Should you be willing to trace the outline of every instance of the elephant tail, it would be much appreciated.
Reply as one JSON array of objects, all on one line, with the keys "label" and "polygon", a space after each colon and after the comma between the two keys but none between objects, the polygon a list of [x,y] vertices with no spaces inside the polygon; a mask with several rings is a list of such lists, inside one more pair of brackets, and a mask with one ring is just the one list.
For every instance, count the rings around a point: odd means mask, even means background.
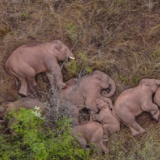
[{"label": "elephant tail", "polygon": [[5,67],[7,71],[15,80],[16,85],[18,86],[18,82],[16,77],[12,74],[6,64]]}]

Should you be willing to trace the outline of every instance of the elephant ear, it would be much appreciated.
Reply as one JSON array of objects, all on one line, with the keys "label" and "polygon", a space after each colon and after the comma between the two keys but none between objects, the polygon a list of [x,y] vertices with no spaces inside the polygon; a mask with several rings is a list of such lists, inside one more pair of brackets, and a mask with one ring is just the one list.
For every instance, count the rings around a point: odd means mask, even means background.
[{"label": "elephant ear", "polygon": [[101,82],[101,81],[103,77],[103,74],[99,71],[97,70],[92,73],[93,77]]},{"label": "elephant ear", "polygon": [[158,85],[155,84],[157,83],[154,84],[153,80],[149,79],[142,79],[140,82],[141,88],[144,89],[148,89],[152,92],[155,92],[158,86]]},{"label": "elephant ear", "polygon": [[142,79],[139,84],[141,85],[141,87],[145,86],[150,87],[150,85],[149,81],[145,80],[147,79]]},{"label": "elephant ear", "polygon": [[58,55],[62,45],[62,42],[59,40],[55,40],[53,41],[52,42],[53,52],[56,57],[58,57]]}]

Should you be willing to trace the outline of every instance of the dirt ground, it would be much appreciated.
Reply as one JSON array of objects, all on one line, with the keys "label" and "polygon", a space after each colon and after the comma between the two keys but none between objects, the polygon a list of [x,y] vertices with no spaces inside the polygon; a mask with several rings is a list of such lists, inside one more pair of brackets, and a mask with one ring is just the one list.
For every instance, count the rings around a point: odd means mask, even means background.
[{"label": "dirt ground", "polygon": [[[6,71],[4,67],[5,62],[10,55],[16,48],[25,43],[42,42],[46,42],[59,39],[71,48],[76,58],[75,64],[63,70],[64,80],[66,81],[71,78],[78,77],[80,71],[83,70],[85,74],[97,69],[104,72],[114,79],[117,87],[116,93],[112,98],[113,102],[124,89],[136,86],[142,78],[153,78],[160,79],[160,0],[83,0],[1,0],[0,3],[0,104],[6,101],[13,101],[19,98],[18,92],[19,86],[16,86],[14,80]],[[160,132],[159,123],[154,122],[148,114],[144,114],[138,118],[138,121],[148,132],[133,139],[128,128],[123,125],[120,133],[112,135],[108,144],[111,151],[110,155],[112,160],[117,158],[121,159],[130,158],[137,159],[160,159],[157,144],[160,140]],[[38,91],[47,92],[49,85],[44,80],[44,74],[40,74],[35,78],[38,82]],[[149,140],[149,145],[146,141]]]}]

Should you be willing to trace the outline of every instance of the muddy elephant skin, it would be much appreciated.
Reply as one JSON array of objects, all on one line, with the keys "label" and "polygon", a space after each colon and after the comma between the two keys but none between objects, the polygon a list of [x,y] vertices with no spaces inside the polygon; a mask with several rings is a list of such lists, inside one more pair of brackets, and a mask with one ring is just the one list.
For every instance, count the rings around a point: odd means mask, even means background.
[{"label": "muddy elephant skin", "polygon": [[115,102],[115,104],[113,108],[113,112],[124,124],[128,125],[131,131],[133,136],[140,134],[145,132],[145,128],[144,130],[135,120],[135,116],[136,116],[140,115],[143,111],[148,112],[151,114],[152,118],[153,118],[158,121],[159,119],[159,115],[160,113],[157,105],[155,105],[152,101],[152,96],[156,91],[158,87],[159,84],[160,86],[160,80],[152,79],[142,79],[139,84],[139,85],[133,88],[128,89],[122,92],[118,97]]},{"label": "muddy elephant skin", "polygon": [[18,84],[16,78],[20,79],[21,84],[20,91],[19,89],[19,94],[26,96],[28,95],[27,90],[28,92],[28,85],[31,91],[34,91],[33,87],[36,86],[35,75],[39,73],[44,72],[46,73],[49,80],[50,84],[53,84],[54,78],[55,78],[56,83],[60,89],[64,87],[65,87],[65,83],[63,81],[62,72],[61,74],[61,69],[58,63],[59,61],[63,61],[67,58],[75,59],[73,54],[67,46],[59,40],[53,40],[55,41],[33,45],[34,46],[25,45],[21,46],[14,51],[10,56],[6,62],[5,66],[7,71],[15,78],[17,86]]}]

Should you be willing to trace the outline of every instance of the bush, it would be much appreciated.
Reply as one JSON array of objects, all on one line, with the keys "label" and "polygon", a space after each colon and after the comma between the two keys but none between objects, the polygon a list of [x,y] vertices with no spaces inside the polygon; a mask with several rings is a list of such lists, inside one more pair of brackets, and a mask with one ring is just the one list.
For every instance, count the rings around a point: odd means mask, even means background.
[{"label": "bush", "polygon": [[54,159],[58,160],[69,159],[73,160],[76,159],[89,159],[89,150],[87,151],[80,149],[77,143],[74,139],[71,134],[71,129],[70,125],[71,121],[68,117],[59,118],[59,119],[54,127],[47,127],[45,118],[41,116],[37,116],[37,111],[29,110],[23,108],[17,113],[10,112],[9,116],[7,117],[10,125],[10,129],[16,133],[16,136],[6,134],[0,135],[0,155],[1,159],[6,160],[14,159],[19,160],[47,160]]}]

